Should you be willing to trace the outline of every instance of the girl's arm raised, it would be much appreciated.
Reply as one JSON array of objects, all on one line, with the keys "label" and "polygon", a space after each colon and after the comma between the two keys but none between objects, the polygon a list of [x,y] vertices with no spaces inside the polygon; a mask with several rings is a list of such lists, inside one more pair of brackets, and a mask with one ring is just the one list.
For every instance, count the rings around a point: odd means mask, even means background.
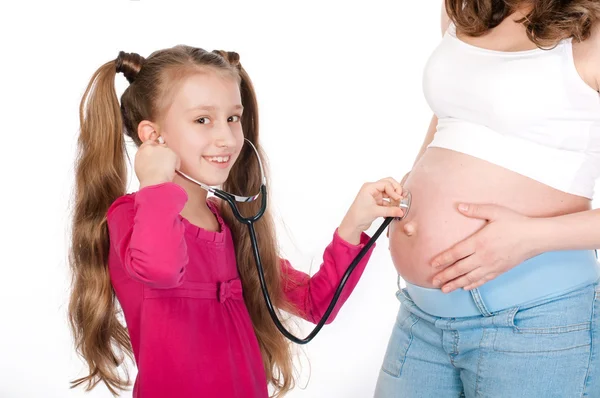
[{"label": "girl's arm raised", "polygon": [[118,199],[112,204],[107,213],[107,220],[111,245],[111,250],[115,250],[125,270],[130,277],[149,286],[157,288],[169,288],[178,286],[182,283],[188,261],[187,247],[184,236],[184,227],[179,214],[187,201],[187,194],[181,187],[174,183],[168,182],[155,185],[151,185],[143,188],[134,195],[127,195]]}]

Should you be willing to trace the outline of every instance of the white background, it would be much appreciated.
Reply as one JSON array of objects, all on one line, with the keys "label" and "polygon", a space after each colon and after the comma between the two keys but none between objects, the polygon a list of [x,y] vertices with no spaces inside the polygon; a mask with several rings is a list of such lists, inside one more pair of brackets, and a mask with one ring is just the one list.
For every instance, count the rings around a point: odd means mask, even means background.
[{"label": "white background", "polygon": [[[0,304],[0,398],[41,397],[111,397],[102,384],[86,396],[83,389],[69,390],[69,381],[84,374],[83,364],[74,352],[66,316],[69,287],[67,257],[69,218],[75,148],[78,131],[78,104],[90,77],[100,65],[115,58],[120,50],[148,56],[154,50],[183,43],[211,50],[220,49],[237,51],[255,84],[260,108],[262,141],[269,158],[272,178],[271,193],[283,251],[296,267],[313,274],[320,263],[322,252],[363,182],[390,176],[400,179],[411,166],[425,135],[431,116],[421,91],[422,70],[428,56],[440,39],[440,1],[277,1],[248,1],[236,3],[225,1],[105,1],[76,2],[9,2],[1,7],[0,40],[2,57],[0,79],[2,146],[2,217]],[[288,397],[371,397],[398,306],[395,275],[384,234],[360,283],[333,324],[325,328],[315,340],[301,350],[299,386]],[[127,82],[118,75],[119,96]],[[137,190],[137,181],[133,179],[129,190]]]}]

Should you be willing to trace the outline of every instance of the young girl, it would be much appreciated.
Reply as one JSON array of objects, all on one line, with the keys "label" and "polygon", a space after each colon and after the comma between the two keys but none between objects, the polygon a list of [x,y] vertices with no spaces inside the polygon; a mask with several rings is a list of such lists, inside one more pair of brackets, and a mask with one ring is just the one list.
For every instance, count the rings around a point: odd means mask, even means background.
[{"label": "young girl", "polygon": [[416,199],[406,219],[392,224],[390,235],[391,254],[399,274],[407,283],[396,295],[402,302],[383,362],[375,394],[376,398],[407,397],[600,397],[600,269],[594,249],[600,248],[600,210],[591,210],[595,182],[600,176],[600,2],[587,0],[444,0],[442,39],[426,64],[423,82],[425,96],[435,115],[414,166],[406,178],[406,187]]},{"label": "young girl", "polygon": [[[121,52],[117,59],[101,66],[91,79],[80,107],[81,131],[76,172],[76,203],[72,241],[72,265],[74,284],[70,305],[70,318],[77,348],[89,365],[90,375],[73,382],[75,386],[86,383],[89,390],[101,381],[115,394],[129,384],[116,372],[123,359],[121,353],[133,354],[138,368],[133,395],[141,398],[166,397],[267,397],[269,382],[280,397],[293,387],[291,346],[275,327],[264,304],[246,226],[237,222],[227,204],[208,198],[205,190],[176,174],[176,168],[195,179],[236,194],[258,193],[261,182],[256,153],[243,142],[246,137],[259,149],[257,105],[253,87],[236,53],[204,50],[182,45],[153,53],[149,58]],[[255,226],[269,291],[275,306],[314,323],[321,319],[345,270],[369,238],[364,232],[377,217],[399,217],[404,213],[399,207],[389,206],[384,198],[401,200],[402,187],[391,178],[363,185],[325,252],[323,265],[312,278],[278,257],[273,222],[268,211]],[[135,171],[140,183],[140,191],[126,195],[125,132],[139,147],[135,159]],[[332,321],[360,278],[370,252],[354,271],[328,323]],[[114,86],[115,73],[123,73],[130,83],[118,103]],[[124,312],[127,329],[118,321],[115,295]],[[242,213],[254,214],[261,200],[244,205]]]}]

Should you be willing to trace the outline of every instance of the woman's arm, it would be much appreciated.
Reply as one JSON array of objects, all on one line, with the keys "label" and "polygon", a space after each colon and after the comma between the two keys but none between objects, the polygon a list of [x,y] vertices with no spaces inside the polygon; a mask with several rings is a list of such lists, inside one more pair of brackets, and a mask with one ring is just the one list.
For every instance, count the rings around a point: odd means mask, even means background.
[{"label": "woman's arm", "polygon": [[[420,158],[425,152],[428,146],[432,141],[436,132],[438,121],[438,117],[434,114],[432,118],[425,137],[421,147],[413,163],[413,168]],[[445,2],[446,1],[442,0],[441,11],[441,33],[443,37],[450,24],[450,20],[447,14],[445,6]],[[410,170],[403,178],[401,181],[402,186],[410,173]]]},{"label": "woman's arm", "polygon": [[590,87],[597,91],[600,89],[600,23],[596,23],[592,28],[591,33],[589,38],[582,42],[574,41],[573,44],[573,55],[575,60],[576,68],[582,80]]},{"label": "woman's arm", "polygon": [[[432,142],[437,129],[438,119],[436,115],[434,114],[431,120],[426,136],[418,153],[413,163],[413,168],[420,158],[426,151],[428,145]],[[403,183],[410,172],[404,176],[401,184]]]},{"label": "woman's arm", "polygon": [[531,245],[534,249],[535,253],[539,254],[547,251],[589,249],[600,249],[600,209],[595,209],[564,215],[545,218],[536,218],[532,224],[534,228],[531,232]]}]

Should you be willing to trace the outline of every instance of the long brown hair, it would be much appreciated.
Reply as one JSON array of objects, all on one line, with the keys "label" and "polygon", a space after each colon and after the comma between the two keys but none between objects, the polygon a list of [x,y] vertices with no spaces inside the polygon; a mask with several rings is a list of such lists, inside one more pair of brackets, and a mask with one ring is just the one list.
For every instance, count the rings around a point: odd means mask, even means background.
[{"label": "long brown hair", "polygon": [[[86,383],[89,391],[102,381],[114,395],[129,386],[129,377],[122,378],[117,371],[125,355],[132,356],[132,350],[127,330],[118,320],[119,308],[110,280],[107,264],[109,241],[106,219],[107,210],[114,200],[126,193],[127,173],[125,158],[125,133],[139,146],[141,142],[137,134],[137,127],[142,120],[157,120],[169,96],[181,80],[190,74],[207,69],[231,74],[238,79],[244,112],[242,118],[243,135],[262,153],[260,145],[257,101],[251,80],[239,61],[238,53],[219,51],[210,52],[181,44],[172,48],[156,51],[146,59],[137,54],[120,52],[118,58],[101,66],[92,77],[80,104],[80,131],[76,169],[76,187],[70,259],[73,278],[73,286],[69,308],[69,317],[77,350],[89,366],[89,375],[72,382],[74,387]],[[276,396],[282,396],[294,386],[291,346],[275,327],[263,302],[247,228],[236,221],[229,207],[222,203],[220,210],[233,235],[238,267],[244,290],[244,297],[260,347],[267,380],[274,388]],[[281,289],[279,258],[272,215],[268,211],[255,225],[268,288],[275,306],[287,310],[291,304],[285,302]],[[243,194],[258,192],[261,184],[258,161],[246,144],[223,186],[226,191]],[[123,72],[130,84],[122,95],[120,107],[115,90],[115,74]],[[257,200],[240,208],[241,213],[255,214],[259,204]]]},{"label": "long brown hair", "polygon": [[459,31],[471,36],[481,36],[489,30],[497,26],[507,17],[524,5],[530,6],[530,12],[517,22],[524,24],[529,39],[540,48],[554,47],[560,40],[573,37],[576,41],[583,41],[590,37],[592,27],[600,17],[600,3],[596,0],[574,0],[570,1],[552,0],[445,0],[445,6],[449,17],[456,25]]}]

